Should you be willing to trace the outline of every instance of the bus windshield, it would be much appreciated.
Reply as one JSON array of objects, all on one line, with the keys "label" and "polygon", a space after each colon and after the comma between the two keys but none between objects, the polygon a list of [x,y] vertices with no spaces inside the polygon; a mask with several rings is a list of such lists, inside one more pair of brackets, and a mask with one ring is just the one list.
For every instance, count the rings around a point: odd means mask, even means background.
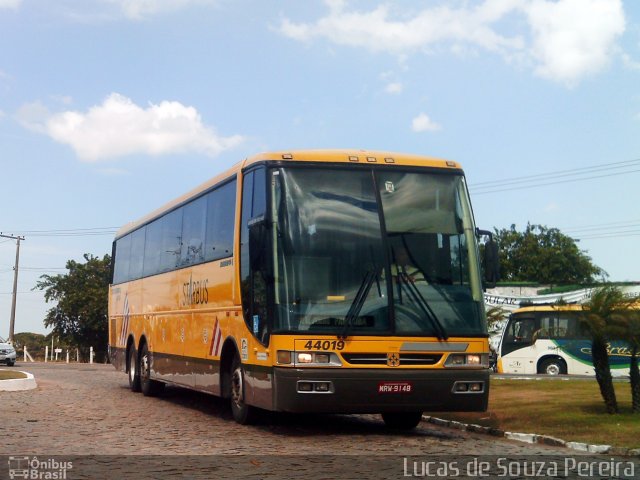
[{"label": "bus windshield", "polygon": [[271,198],[274,317],[273,332],[305,332],[323,334],[433,336],[444,339],[455,335],[486,335],[475,230],[463,175],[430,171],[387,169],[356,169],[293,167],[271,170]]}]

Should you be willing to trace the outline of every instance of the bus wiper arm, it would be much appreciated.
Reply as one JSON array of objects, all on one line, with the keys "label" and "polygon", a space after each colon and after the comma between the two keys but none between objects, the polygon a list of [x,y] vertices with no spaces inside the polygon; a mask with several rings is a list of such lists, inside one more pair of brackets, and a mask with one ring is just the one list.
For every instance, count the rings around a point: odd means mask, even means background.
[{"label": "bus wiper arm", "polygon": [[412,298],[414,302],[418,304],[421,309],[435,328],[437,338],[440,340],[447,340],[449,337],[444,327],[431,307],[415,285],[411,280],[406,272],[399,272],[398,277],[402,284],[406,287],[409,294]]},{"label": "bus wiper arm", "polygon": [[338,335],[338,339],[345,340],[352,323],[358,317],[374,281],[377,279],[377,274],[372,270],[368,270],[363,279],[359,288],[345,317],[345,324],[342,332]]}]

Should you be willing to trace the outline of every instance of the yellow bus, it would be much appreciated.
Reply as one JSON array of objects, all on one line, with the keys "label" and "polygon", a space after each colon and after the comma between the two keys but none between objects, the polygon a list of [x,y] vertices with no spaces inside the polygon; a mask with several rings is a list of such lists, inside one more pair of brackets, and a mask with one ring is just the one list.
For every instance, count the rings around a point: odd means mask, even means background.
[{"label": "yellow bus", "polygon": [[[233,416],[239,423],[250,423],[261,410],[292,412],[379,413],[391,428],[414,428],[425,411],[485,411],[489,392],[489,350],[478,244],[479,231],[475,227],[463,171],[457,162],[408,155],[362,151],[296,151],[263,153],[249,158],[171,203],[118,231],[113,246],[113,278],[109,293],[109,349],[112,365],[128,374],[131,390],[156,395],[169,383],[229,398]],[[494,244],[489,240],[485,249],[485,270],[490,278],[497,270]]]}]

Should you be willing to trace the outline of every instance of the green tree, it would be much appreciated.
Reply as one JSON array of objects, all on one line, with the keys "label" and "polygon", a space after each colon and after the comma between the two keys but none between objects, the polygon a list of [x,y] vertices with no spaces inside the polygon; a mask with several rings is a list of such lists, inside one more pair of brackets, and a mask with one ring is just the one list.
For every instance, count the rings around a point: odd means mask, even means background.
[{"label": "green tree", "polygon": [[640,372],[639,365],[640,345],[640,312],[636,309],[628,312],[626,322],[626,338],[630,345],[631,350],[630,367],[630,383],[632,398],[632,411],[635,413],[640,413]]},{"label": "green tree", "polygon": [[96,357],[106,359],[106,351],[108,339],[108,288],[110,280],[110,256],[106,255],[101,259],[92,255],[84,254],[85,263],[68,260],[66,266],[68,273],[56,275],[43,275],[37,283],[35,289],[44,290],[46,302],[57,302],[55,306],[49,310],[44,320],[45,327],[53,327],[53,333],[64,342],[77,346],[85,359],[88,354],[90,346],[93,346]]},{"label": "green tree", "polygon": [[592,338],[592,359],[598,384],[608,413],[613,414],[619,411],[610,369],[608,349],[608,343],[612,340],[628,340],[629,323],[631,312],[630,307],[633,301],[626,297],[619,288],[611,285],[606,285],[595,290],[587,303],[583,304],[583,308],[586,312],[586,318]]},{"label": "green tree", "polygon": [[495,229],[495,237],[499,247],[501,276],[503,281],[527,281],[554,284],[576,284],[592,283],[596,277],[603,277],[607,276],[606,272],[592,263],[591,258],[577,247],[575,240],[556,229],[540,225],[528,224],[523,232],[516,230],[516,226],[512,224],[509,229]]}]

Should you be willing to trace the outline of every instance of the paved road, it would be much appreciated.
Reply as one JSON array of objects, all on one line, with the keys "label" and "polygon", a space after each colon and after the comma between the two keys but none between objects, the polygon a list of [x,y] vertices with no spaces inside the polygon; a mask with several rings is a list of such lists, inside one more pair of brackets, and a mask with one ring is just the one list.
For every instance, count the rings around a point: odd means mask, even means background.
[{"label": "paved road", "polygon": [[[353,455],[362,465],[376,466],[378,474],[386,468],[391,472],[390,478],[405,476],[403,458],[442,458],[444,460],[461,455],[480,456],[480,454],[516,458],[526,455],[569,455],[571,452],[561,448],[531,445],[424,423],[414,433],[390,433],[377,415],[267,415],[258,426],[239,426],[232,419],[226,403],[214,397],[178,388],[167,388],[160,399],[129,392],[126,374],[116,372],[111,365],[66,364],[30,364],[21,366],[35,375],[39,388],[23,392],[0,392],[0,429],[5,433],[0,442],[0,455],[46,456],[100,455],[114,456],[105,462],[111,470],[122,455],[158,455],[166,467],[166,456],[213,456],[220,473],[230,465],[249,467],[259,473],[249,478],[265,478],[258,471],[270,464],[268,471],[273,472],[275,455],[289,465],[286,470],[300,473],[301,468],[306,478],[314,478],[307,470],[309,462],[324,465],[329,455]],[[166,477],[181,471],[181,467],[170,467],[169,473],[148,478]],[[191,467],[208,457],[189,457]],[[336,468],[351,468],[343,465],[346,457],[337,458]],[[297,455],[292,471],[290,456]],[[122,472],[129,472],[130,463],[122,467]],[[359,475],[353,478],[375,478]],[[0,478],[5,474],[0,466]],[[323,478],[335,478],[335,474]]]}]

